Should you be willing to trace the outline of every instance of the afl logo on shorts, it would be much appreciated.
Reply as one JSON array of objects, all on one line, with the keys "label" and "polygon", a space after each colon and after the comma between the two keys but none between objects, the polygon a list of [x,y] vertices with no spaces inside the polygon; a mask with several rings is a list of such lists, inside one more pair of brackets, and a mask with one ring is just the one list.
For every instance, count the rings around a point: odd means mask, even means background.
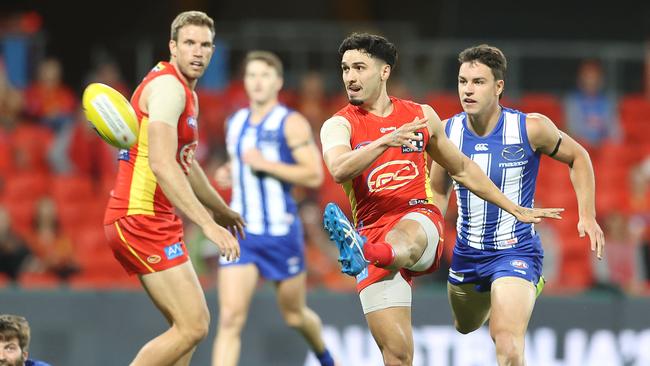
[{"label": "afl logo on shorts", "polygon": [[368,188],[370,192],[377,192],[388,189],[393,190],[404,186],[414,179],[419,175],[419,171],[415,163],[409,160],[398,160],[385,163],[372,170],[367,179]]},{"label": "afl logo on shorts", "polygon": [[510,261],[510,264],[514,267],[520,269],[526,269],[528,268],[528,264],[525,261],[516,259],[517,260],[514,260]]},{"label": "afl logo on shorts", "polygon": [[147,262],[149,262],[151,264],[156,264],[160,262],[161,261],[161,257],[158,255],[149,255],[151,256],[147,257]]},{"label": "afl logo on shorts", "polygon": [[504,159],[509,161],[513,161],[520,160],[525,157],[525,153],[524,148],[518,145],[513,145],[515,146],[508,146],[503,149],[501,154]]}]

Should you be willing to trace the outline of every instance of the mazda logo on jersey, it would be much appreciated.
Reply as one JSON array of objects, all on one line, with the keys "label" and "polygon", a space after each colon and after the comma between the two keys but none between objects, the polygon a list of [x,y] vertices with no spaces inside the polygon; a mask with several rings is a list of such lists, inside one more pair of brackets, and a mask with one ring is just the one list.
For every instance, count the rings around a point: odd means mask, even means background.
[{"label": "mazda logo on jersey", "polygon": [[409,160],[398,160],[385,163],[372,170],[367,179],[368,188],[370,192],[377,192],[388,189],[389,190],[394,190],[407,184],[419,175],[419,171],[415,163]]},{"label": "mazda logo on jersey", "polygon": [[511,146],[507,146],[503,149],[501,154],[504,159],[509,161],[513,161],[520,160],[525,157],[525,152],[523,147],[519,145],[515,145]]},{"label": "mazda logo on jersey", "polygon": [[414,146],[418,149],[414,150],[412,148],[405,145],[402,145],[401,150],[402,148],[402,153],[422,152],[424,147],[424,134],[421,132],[414,132],[415,135],[421,139],[419,140],[409,140],[410,143],[414,145]]}]

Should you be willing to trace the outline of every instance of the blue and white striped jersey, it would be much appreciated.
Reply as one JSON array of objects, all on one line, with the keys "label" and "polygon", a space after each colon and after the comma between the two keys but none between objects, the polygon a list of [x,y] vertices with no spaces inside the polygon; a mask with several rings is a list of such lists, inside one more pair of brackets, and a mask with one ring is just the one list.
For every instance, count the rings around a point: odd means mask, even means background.
[{"label": "blue and white striped jersey", "polygon": [[[467,127],[467,117],[465,113],[458,114],[448,120],[445,130],[448,137],[462,152],[473,160],[508,198],[523,207],[533,207],[536,181],[540,158],[540,154],[533,151],[526,134],[526,114],[512,109],[503,108],[498,123],[488,136],[479,137]],[[517,221],[514,216],[494,205],[487,202],[473,194],[466,187],[454,182],[458,208],[457,233],[457,249],[468,246],[476,249],[490,251],[533,245],[530,239],[536,236],[533,224],[528,224]]]},{"label": "blue and white striped jersey", "polygon": [[253,172],[250,167],[242,163],[241,156],[247,149],[258,148],[267,160],[291,164],[295,162],[286,141],[284,131],[286,118],[292,111],[281,105],[276,105],[264,118],[260,123],[253,125],[250,120],[250,110],[246,108],[241,109],[232,115],[227,122],[226,144],[231,164],[232,178],[232,193],[231,208],[242,215],[247,224],[245,228],[246,232],[257,235],[283,236],[288,234],[292,224],[297,220],[297,209],[296,204],[291,194],[291,185],[279,180],[272,176]]}]

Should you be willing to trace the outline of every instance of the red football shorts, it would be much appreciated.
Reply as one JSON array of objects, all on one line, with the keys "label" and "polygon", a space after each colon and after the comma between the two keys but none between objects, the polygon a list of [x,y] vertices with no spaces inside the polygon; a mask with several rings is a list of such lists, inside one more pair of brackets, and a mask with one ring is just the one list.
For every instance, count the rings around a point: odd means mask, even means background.
[{"label": "red football shorts", "polygon": [[[386,214],[379,220],[368,227],[359,229],[359,234],[367,238],[367,242],[374,242],[385,241],[385,237],[402,218],[409,213],[414,212],[420,213],[430,219],[437,229],[441,240],[443,237],[444,219],[439,209],[435,205],[427,204],[411,208],[397,214]],[[368,267],[368,272],[367,276],[357,283],[357,291],[359,292],[368,286],[379,281],[392,272],[392,271],[369,264]],[[439,241],[436,251],[435,259],[429,268],[421,272],[416,272],[406,269],[399,269],[403,277],[410,285],[412,282],[412,277],[430,273],[436,270],[439,266],[444,246]]]},{"label": "red football shorts", "polygon": [[105,225],[105,233],[114,255],[129,275],[154,273],[182,264],[188,260],[188,253],[183,240],[183,227],[180,219],[171,220],[145,215],[134,215],[120,218],[111,224]]}]

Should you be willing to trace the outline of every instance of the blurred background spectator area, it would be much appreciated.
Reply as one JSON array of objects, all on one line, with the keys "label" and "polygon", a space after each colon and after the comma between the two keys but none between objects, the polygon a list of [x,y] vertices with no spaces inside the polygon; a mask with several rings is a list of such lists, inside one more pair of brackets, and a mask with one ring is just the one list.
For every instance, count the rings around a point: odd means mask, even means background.
[{"label": "blurred background spectator area", "polygon": [[[398,10],[389,21],[376,21],[384,14],[365,0],[349,9],[348,2],[317,3],[301,21],[285,21],[282,14],[261,4],[252,11],[260,19],[232,22],[241,11],[230,0],[219,6],[197,1],[216,21],[215,55],[198,88],[200,104],[200,148],[197,155],[210,176],[224,160],[224,119],[246,103],[239,62],[249,49],[267,49],[279,54],[286,66],[285,87],[280,100],[307,116],[317,137],[322,122],[347,103],[341,87],[338,42],[353,29],[382,33],[397,44],[400,59],[388,85],[390,94],[430,104],[443,120],[461,111],[456,93],[457,53],[466,47],[485,42],[502,48],[509,60],[504,105],[523,111],[543,113],[589,149],[596,174],[598,215],[612,247],[603,263],[593,264],[588,238],[578,238],[576,201],[566,166],[543,157],[535,196],[538,205],[566,208],[563,220],[547,222],[540,226],[547,252],[548,291],[573,292],[600,286],[631,294],[649,294],[650,284],[650,194],[647,187],[650,181],[650,51],[639,34],[618,31],[607,33],[599,28],[578,29],[578,25],[563,25],[543,39],[525,30],[521,19],[486,33],[487,39],[476,37],[482,21],[470,32],[462,26],[468,21],[461,16],[460,6],[448,1],[432,2],[430,11],[438,11],[441,24],[429,27],[423,19],[406,19],[409,8]],[[115,176],[117,151],[99,140],[84,119],[79,107],[82,89],[90,82],[103,82],[130,96],[132,89],[157,61],[167,59],[167,27],[176,11],[188,8],[184,1],[170,1],[170,9],[149,9],[140,3],[129,4],[134,14],[152,13],[138,24],[132,13],[118,23],[134,25],[117,30],[103,23],[71,17],[53,5],[28,6],[3,3],[0,19],[0,284],[34,288],[69,286],[76,288],[137,288],[136,280],[125,275],[105,243],[102,221],[103,211]],[[319,226],[320,209],[331,200],[350,210],[343,190],[328,177],[320,190],[297,190],[307,234],[310,286],[337,291],[353,291],[354,284],[339,276],[335,256]],[[215,260],[200,235],[188,235],[196,264],[209,284]],[[450,257],[455,235],[455,199],[451,199],[446,230],[446,257]],[[444,283],[446,271],[417,283]],[[118,18],[117,11],[108,9],[106,19]],[[487,15],[499,10],[477,5]],[[512,34],[511,28],[519,23],[522,34]],[[442,19],[455,13],[457,24]],[[332,19],[317,18],[320,11]],[[513,17],[516,7],[503,15]],[[550,14],[541,12],[539,20]]]}]

